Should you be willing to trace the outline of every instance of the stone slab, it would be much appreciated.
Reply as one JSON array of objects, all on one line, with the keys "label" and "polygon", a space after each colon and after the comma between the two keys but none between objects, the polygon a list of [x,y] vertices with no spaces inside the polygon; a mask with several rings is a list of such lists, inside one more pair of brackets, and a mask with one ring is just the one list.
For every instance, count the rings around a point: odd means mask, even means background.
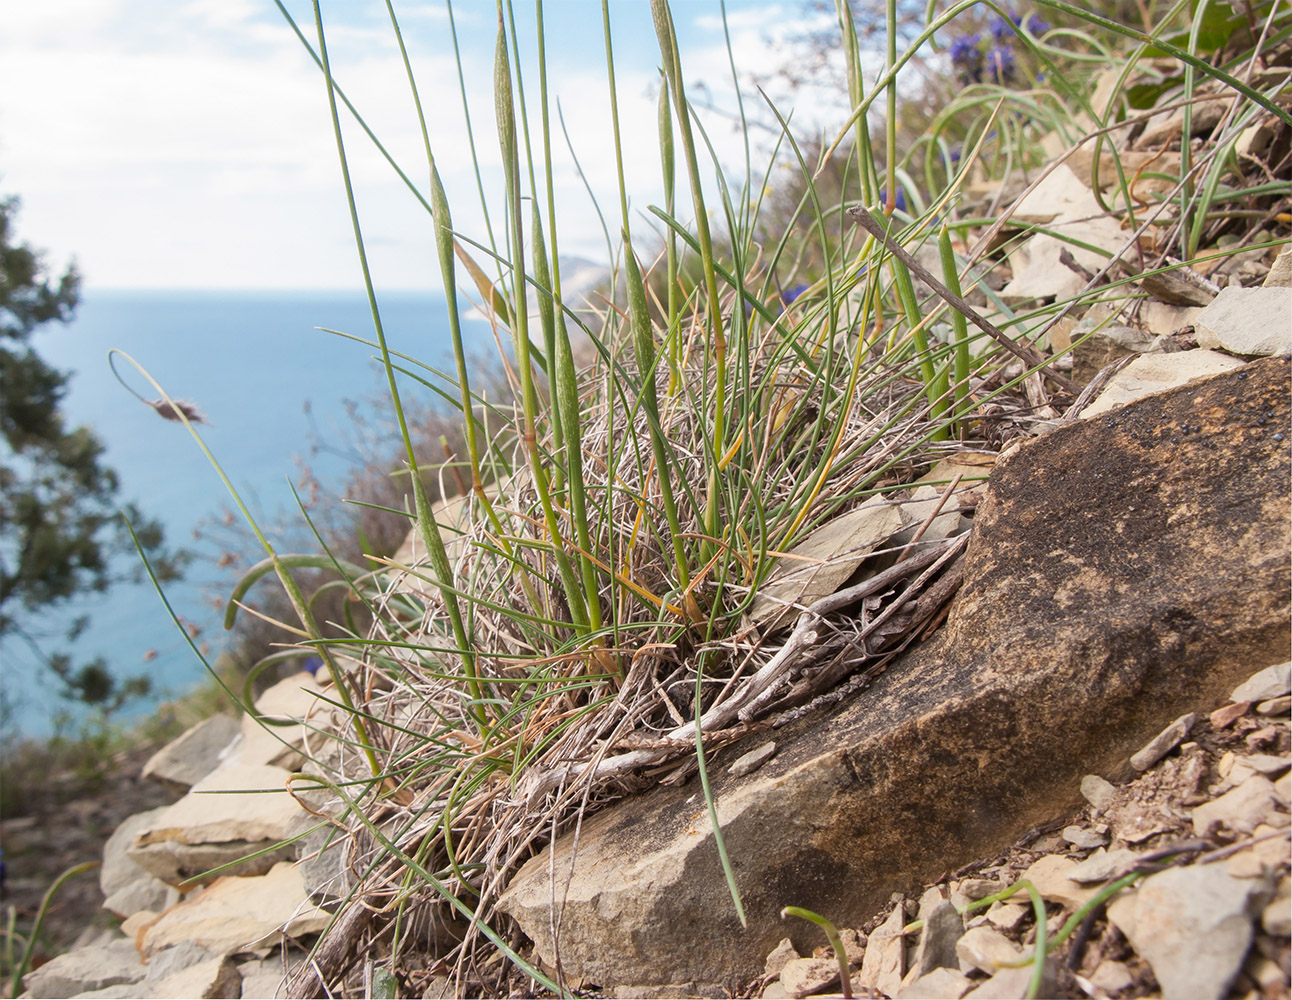
[{"label": "stone slab", "polygon": [[1216,351],[1199,349],[1168,354],[1156,353],[1139,356],[1113,377],[1092,404],[1082,411],[1081,417],[1087,419],[1102,415],[1136,399],[1181,386],[1191,381],[1242,367],[1244,363],[1238,359]]},{"label": "stone slab", "polygon": [[148,958],[174,946],[190,942],[220,956],[277,946],[282,941],[281,927],[288,936],[316,933],[328,924],[330,914],[308,902],[302,877],[292,864],[283,862],[262,876],[225,876],[168,910],[141,934],[140,950]]},{"label": "stone slab", "polygon": [[104,858],[100,873],[100,887],[105,899],[102,907],[122,918],[143,910],[161,911],[179,900],[175,889],[140,866],[128,856],[127,851],[137,836],[167,807],[163,807],[135,814],[123,821],[109,838],[104,847]]},{"label": "stone slab", "polygon": [[135,984],[144,979],[146,970],[132,942],[124,938],[109,943],[77,949],[54,958],[26,976],[23,983],[28,995],[34,998],[62,998],[85,992]]},{"label": "stone slab", "polygon": [[184,793],[218,766],[221,754],[239,733],[240,728],[238,720],[229,715],[217,714],[199,722],[162,748],[149,759],[142,770],[142,777],[158,781]]},{"label": "stone slab", "polygon": [[[160,812],[139,832],[127,853],[132,861],[173,886],[201,876],[209,869],[236,861],[256,851],[272,849],[275,844],[287,838],[300,809],[286,791],[287,771],[267,764],[246,765],[226,760],[220,767],[196,784],[186,796]],[[261,874],[278,861],[295,856],[295,845],[290,845],[249,861],[240,870],[241,874]]]},{"label": "stone slab", "polygon": [[[779,909],[796,904],[856,926],[884,907],[894,888],[933,883],[948,869],[1004,848],[1029,828],[1078,809],[1082,775],[1112,772],[1176,716],[1218,703],[1254,669],[1286,659],[1289,636],[1290,449],[1273,434],[1292,419],[1292,384],[1286,359],[1271,359],[1127,405],[1114,423],[1081,420],[1026,443],[998,464],[977,515],[962,586],[942,631],[889,667],[870,690],[832,711],[788,724],[777,732],[778,754],[752,775],[736,778],[718,766],[710,770],[716,808],[749,923],[742,929],[730,900],[697,783],[638,795],[584,821],[577,845],[567,837],[532,860],[514,878],[501,904],[534,941],[538,958],[553,960],[551,864],[562,906],[560,957],[565,972],[612,990],[619,983],[650,983],[666,968],[677,981],[738,990],[761,973],[761,960],[786,933]],[[806,954],[817,944],[813,928],[791,928],[794,946]],[[755,735],[729,750],[733,759],[767,738]]]},{"label": "stone slab", "polygon": [[1220,294],[1193,320],[1199,347],[1220,349],[1242,356],[1275,356],[1292,352],[1292,287],[1236,287],[1231,285],[1221,290]]}]

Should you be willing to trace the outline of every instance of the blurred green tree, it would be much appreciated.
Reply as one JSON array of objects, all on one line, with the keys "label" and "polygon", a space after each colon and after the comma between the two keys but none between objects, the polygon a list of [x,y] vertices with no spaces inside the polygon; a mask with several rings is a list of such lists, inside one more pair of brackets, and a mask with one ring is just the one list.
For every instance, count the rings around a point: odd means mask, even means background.
[{"label": "blurred green tree", "polygon": [[47,364],[28,343],[33,333],[44,324],[70,322],[79,303],[81,278],[73,263],[57,278],[50,274],[41,252],[16,238],[13,225],[20,206],[18,197],[0,198],[0,439],[0,638],[20,638],[56,676],[66,697],[109,711],[150,690],[147,677],[115,678],[102,657],[75,666],[67,652],[46,652],[47,640],[73,641],[88,624],[85,618],[66,619],[66,605],[75,594],[103,591],[122,578],[140,578],[142,565],[123,571],[117,555],[135,548],[125,524],[128,519],[160,580],[173,580],[180,576],[188,554],[165,551],[160,524],[143,517],[133,504],[118,501],[119,476],[103,462],[104,446],[88,427],[67,428],[61,406],[71,375]]}]

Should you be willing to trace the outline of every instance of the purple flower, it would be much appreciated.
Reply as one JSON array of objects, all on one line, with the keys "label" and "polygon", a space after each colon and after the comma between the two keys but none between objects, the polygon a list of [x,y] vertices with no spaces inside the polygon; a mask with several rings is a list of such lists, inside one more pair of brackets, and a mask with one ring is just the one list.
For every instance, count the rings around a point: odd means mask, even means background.
[{"label": "purple flower", "polygon": [[1012,48],[1004,45],[996,45],[986,53],[986,65],[989,78],[995,82],[1001,84],[1007,83],[1013,79],[1015,72],[1015,58]]},{"label": "purple flower", "polygon": [[[899,185],[896,191],[894,202],[896,209],[903,211],[907,211],[907,204],[904,189]],[[880,205],[887,205],[887,192],[886,187],[880,190],[879,195]]]},{"label": "purple flower", "polygon": [[981,36],[976,32],[956,37],[950,46],[950,56],[952,64],[957,70],[960,81],[966,85],[982,80],[982,59]]},{"label": "purple flower", "polygon": [[971,34],[958,36],[953,40],[950,49],[950,55],[953,64],[959,66],[969,66],[976,62],[981,57],[979,48],[980,36],[977,32]]},{"label": "purple flower", "polygon": [[1051,25],[1042,19],[1037,14],[1031,13],[1024,20],[1023,25],[1032,35],[1040,35],[1050,30]]},{"label": "purple flower", "polygon": [[783,303],[787,305],[792,303],[808,289],[809,285],[805,283],[799,283],[786,290],[781,293],[781,299]]},{"label": "purple flower", "polygon": [[1020,18],[1016,15],[1010,15],[1008,20],[999,16],[994,18],[990,27],[991,36],[999,43],[1007,41],[1013,37],[1015,27],[1020,23]]}]

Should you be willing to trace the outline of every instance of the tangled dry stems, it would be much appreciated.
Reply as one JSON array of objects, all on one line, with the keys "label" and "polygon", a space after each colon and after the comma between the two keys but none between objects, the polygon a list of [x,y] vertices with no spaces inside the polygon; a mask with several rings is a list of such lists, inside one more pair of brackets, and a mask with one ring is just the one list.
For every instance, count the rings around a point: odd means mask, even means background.
[{"label": "tangled dry stems", "polygon": [[[672,586],[671,543],[655,526],[664,524],[656,469],[640,451],[647,437],[646,417],[603,388],[604,368],[587,370],[584,466],[603,587],[599,597],[613,624],[599,648],[550,623],[567,616],[546,543],[544,523],[526,465],[489,490],[509,537],[500,539],[478,506],[455,500],[440,508],[457,587],[468,599],[491,728],[482,735],[472,714],[443,600],[423,553],[386,576],[355,681],[357,703],[379,756],[387,794],[359,802],[368,823],[350,819],[351,904],[401,920],[348,921],[373,943],[400,922],[404,947],[426,947],[426,929],[456,921],[439,893],[367,829],[369,823],[470,907],[476,919],[456,929],[462,941],[447,954],[455,977],[479,982],[493,949],[481,949],[480,922],[497,926],[496,900],[513,872],[545,844],[569,831],[600,806],[653,783],[682,781],[696,771],[696,715],[708,752],[760,728],[773,728],[864,685],[898,652],[932,626],[959,582],[955,565],[967,536],[873,553],[871,567],[901,559],[866,585],[807,609],[799,605],[761,631],[746,614],[732,615],[712,639],[684,621]],[[752,479],[765,487],[770,536],[811,469],[829,446],[820,412],[848,421],[830,476],[803,528],[858,506],[872,490],[911,481],[916,470],[966,445],[927,443],[930,428],[919,382],[877,363],[850,401],[823,380],[807,378],[785,355],[763,363],[757,379],[772,400]],[[693,354],[682,371],[682,390],[668,397],[660,417],[678,463],[677,482],[703,482],[704,363]],[[720,587],[707,575],[693,589],[701,604],[739,608],[759,583],[758,554],[751,546],[731,560],[744,579]],[[342,718],[336,777],[371,782],[371,773]],[[679,490],[683,530],[693,539],[704,537],[694,494]],[[999,421],[1035,408],[1022,396],[998,396]],[[564,516],[567,550],[574,533]]]}]

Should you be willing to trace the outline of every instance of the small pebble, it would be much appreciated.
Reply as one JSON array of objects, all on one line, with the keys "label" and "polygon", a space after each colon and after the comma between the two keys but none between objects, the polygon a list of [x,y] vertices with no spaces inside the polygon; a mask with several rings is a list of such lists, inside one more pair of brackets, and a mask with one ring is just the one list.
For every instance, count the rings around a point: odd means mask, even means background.
[{"label": "small pebble", "polygon": [[801,957],[788,937],[781,940],[778,944],[767,956],[765,962],[765,976],[779,976],[785,965],[790,961]]},{"label": "small pebble", "polygon": [[1105,845],[1108,841],[1107,836],[1102,836],[1081,826],[1072,825],[1065,828],[1062,832],[1062,836],[1065,841],[1077,848],[1089,850]]},{"label": "small pebble", "polygon": [[1090,978],[1091,983],[1108,994],[1115,993],[1128,988],[1133,985],[1134,979],[1128,967],[1122,962],[1109,959],[1101,962]]},{"label": "small pebble", "polygon": [[1277,743],[1278,737],[1278,730],[1273,726],[1267,726],[1246,735],[1245,742],[1249,749],[1254,750],[1265,748]]},{"label": "small pebble", "polygon": [[1210,714],[1210,722],[1213,729],[1218,730],[1224,729],[1231,725],[1234,721],[1247,713],[1251,706],[1251,701],[1240,701],[1220,708]]},{"label": "small pebble", "polygon": [[958,891],[970,900],[976,901],[1000,891],[1004,887],[999,881],[982,879],[965,879],[959,883]]},{"label": "small pebble", "polygon": [[751,773],[759,768],[776,753],[777,747],[775,742],[767,742],[737,758],[728,769],[729,774],[739,777]]},{"label": "small pebble", "polygon": [[989,922],[1002,931],[1008,932],[1015,931],[1026,917],[1029,911],[1027,907],[1013,903],[997,902],[988,909],[986,917]]},{"label": "small pebble", "polygon": [[1098,775],[1090,774],[1081,778],[1080,791],[1084,798],[1099,812],[1106,811],[1111,804],[1116,792],[1115,786]]},{"label": "small pebble", "polygon": [[1132,766],[1141,773],[1151,767],[1181,742],[1188,735],[1196,720],[1195,713],[1190,713],[1175,720],[1143,748],[1130,757]]},{"label": "small pebble", "polygon": [[1286,938],[1292,935],[1292,902],[1287,895],[1281,895],[1265,906],[1261,918],[1261,925],[1265,932],[1271,935]]},{"label": "small pebble", "polygon": [[1107,851],[1100,849],[1066,873],[1067,877],[1073,881],[1085,884],[1107,881],[1126,872],[1135,861],[1138,856],[1136,852],[1126,849]]},{"label": "small pebble", "polygon": [[1268,667],[1256,673],[1244,683],[1235,688],[1229,700],[1236,702],[1246,700],[1260,702],[1292,694],[1292,661]]}]

